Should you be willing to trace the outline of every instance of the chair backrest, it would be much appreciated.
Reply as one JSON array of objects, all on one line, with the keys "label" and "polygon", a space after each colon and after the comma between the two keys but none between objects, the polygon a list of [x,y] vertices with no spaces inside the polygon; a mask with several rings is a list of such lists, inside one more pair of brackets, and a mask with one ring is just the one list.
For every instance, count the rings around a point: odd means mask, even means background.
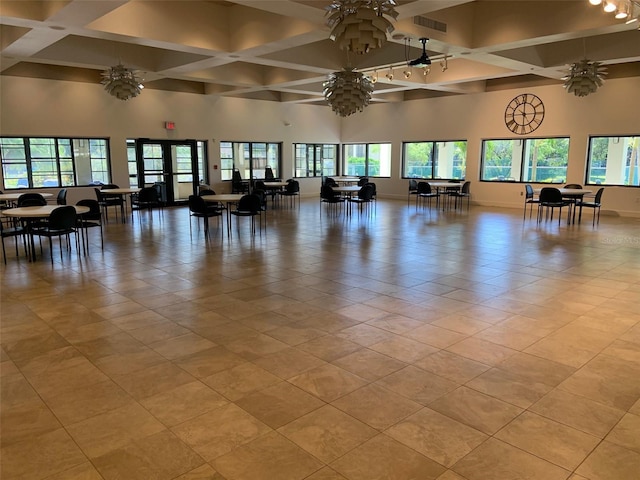
[{"label": "chair backrest", "polygon": [[48,220],[48,225],[50,230],[64,230],[73,229],[77,223],[77,214],[75,208],[72,206],[60,206],[52,210]]},{"label": "chair backrest", "polygon": [[201,189],[199,192],[199,196],[208,195],[216,195],[216,193],[214,190],[210,189]]},{"label": "chair backrest", "polygon": [[325,181],[325,185],[330,187],[334,187],[337,186],[337,182],[331,177],[327,177]]},{"label": "chair backrest", "polygon": [[102,190],[109,189],[114,189],[121,188],[116,184],[105,184],[101,185],[101,187]]},{"label": "chair backrest", "polygon": [[248,195],[244,195],[240,200],[238,204],[237,210],[246,212],[257,213],[261,211],[262,204],[261,200],[259,196],[254,194],[250,194]]},{"label": "chair backrest", "polygon": [[141,189],[138,193],[138,202],[159,202],[159,195],[157,189],[154,187],[146,187]]},{"label": "chair backrest", "polygon": [[369,182],[369,181],[368,177],[360,177],[360,178],[357,185],[362,187],[363,186]]},{"label": "chair backrest", "polygon": [[463,185],[461,190],[463,194],[469,194],[470,192],[470,186],[471,182],[469,181],[465,181],[465,182]]},{"label": "chair backrest", "polygon": [[534,191],[533,187],[529,184],[526,184],[525,187],[525,199],[530,199],[534,198]]},{"label": "chair backrest", "polygon": [[90,220],[101,220],[101,213],[100,206],[97,200],[89,199],[82,199],[75,204],[78,206],[84,206],[90,208],[89,212],[80,215],[82,218]]},{"label": "chair backrest", "polygon": [[241,182],[242,180],[242,178],[239,170],[238,169],[234,169],[232,175],[232,181],[237,181]]},{"label": "chair backrest", "polygon": [[418,185],[418,181],[414,179],[410,179],[409,182],[409,191],[417,191]]},{"label": "chair backrest", "polygon": [[335,197],[335,193],[332,187],[328,185],[322,185],[321,188],[320,195],[322,199],[332,199]]},{"label": "chair backrest", "polygon": [[265,169],[265,179],[270,180],[274,179],[275,177],[272,168],[269,166],[268,165]]},{"label": "chair backrest", "polygon": [[573,189],[582,189],[582,186],[579,184],[567,184],[562,188]]},{"label": "chair backrest", "polygon": [[254,184],[254,188],[260,190],[266,190],[265,182],[261,180],[256,180]]},{"label": "chair backrest", "polygon": [[372,190],[372,195],[375,197],[377,193],[377,189],[376,184],[372,182],[368,182],[365,186],[371,186]]},{"label": "chair backrest", "polygon": [[605,190],[604,187],[600,187],[602,188],[599,188],[595,195],[595,200],[593,201],[597,204],[601,204],[601,200],[604,190]]},{"label": "chair backrest", "polygon": [[96,187],[94,187],[94,189],[96,196],[98,202],[102,202],[104,200],[104,196],[102,193],[100,188]]},{"label": "chair backrest", "polygon": [[552,187],[544,187],[541,191],[539,197],[540,203],[557,203],[562,202],[562,195],[560,191],[556,188]]},{"label": "chair backrest", "polygon": [[372,184],[367,183],[359,190],[358,194],[358,198],[362,200],[371,200],[373,196],[374,191],[372,186],[370,185]]},{"label": "chair backrest", "polygon": [[427,194],[431,193],[431,188],[428,182],[418,182],[417,189],[418,194]]},{"label": "chair backrest", "polygon": [[300,188],[299,187],[299,182],[295,180],[290,180],[292,181],[289,181],[286,187],[286,192],[289,193],[295,193],[299,192]]},{"label": "chair backrest", "polygon": [[67,190],[65,187],[58,192],[57,199],[57,204],[60,205],[66,205],[67,203],[66,198],[67,194]]},{"label": "chair backrest", "polygon": [[42,195],[38,193],[26,193],[19,196],[17,203],[18,207],[37,206],[43,206],[47,205],[46,199]]},{"label": "chair backrest", "polygon": [[207,205],[205,200],[201,196],[197,195],[190,195],[188,198],[188,205],[190,212],[200,214],[205,213],[207,209]]},{"label": "chair backrest", "polygon": [[262,189],[255,188],[252,193],[260,198],[261,206],[265,207],[267,202],[267,198],[266,191]]}]

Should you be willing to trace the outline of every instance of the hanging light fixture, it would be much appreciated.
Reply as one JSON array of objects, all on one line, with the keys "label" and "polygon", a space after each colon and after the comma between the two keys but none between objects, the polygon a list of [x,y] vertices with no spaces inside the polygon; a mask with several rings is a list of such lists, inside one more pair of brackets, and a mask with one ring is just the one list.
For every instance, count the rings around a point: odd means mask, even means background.
[{"label": "hanging light fixture", "polygon": [[396,0],[334,0],[332,4],[327,7],[327,24],[332,30],[329,38],[336,42],[342,48],[357,54],[365,54],[372,48],[379,48],[387,41],[387,33],[393,32],[394,28],[388,17],[396,20],[399,13],[395,10]]},{"label": "hanging light fixture", "polygon": [[111,95],[121,100],[128,100],[139,95],[144,87],[133,69],[126,68],[122,63],[112,67],[108,70],[102,73],[103,78],[101,82],[105,87],[105,90]]},{"label": "hanging light fixture", "polygon": [[615,12],[615,18],[618,19],[626,19],[626,18],[631,16],[632,10],[631,2],[629,0],[625,0],[620,2]]},{"label": "hanging light fixture", "polygon": [[374,87],[368,76],[354,70],[350,67],[346,67],[342,71],[330,73],[328,80],[323,83],[323,95],[335,113],[343,117],[346,117],[364,109],[369,104]]},{"label": "hanging light fixture", "polygon": [[564,85],[568,93],[572,93],[577,96],[583,97],[596,92],[597,89],[603,85],[603,77],[607,74],[606,67],[602,67],[600,62],[592,62],[588,59],[584,59],[579,62],[572,64],[568,74],[561,79],[565,81]]}]

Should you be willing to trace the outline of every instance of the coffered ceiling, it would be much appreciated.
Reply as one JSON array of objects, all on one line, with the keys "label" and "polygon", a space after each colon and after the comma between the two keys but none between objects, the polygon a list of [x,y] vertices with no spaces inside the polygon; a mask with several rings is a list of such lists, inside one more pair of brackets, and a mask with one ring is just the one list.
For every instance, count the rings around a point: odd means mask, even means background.
[{"label": "coffered ceiling", "polygon": [[[640,77],[640,34],[637,21],[629,25],[583,0],[560,1],[489,0],[398,0],[399,16],[385,46],[361,56],[347,55],[330,39],[324,10],[331,0],[64,0],[56,1],[0,0],[0,75],[99,83],[102,71],[118,63],[138,70],[146,88],[294,103],[324,104],[321,87],[328,74],[349,65],[378,77],[372,101],[391,102],[553,84],[560,86],[568,65],[585,57],[608,66],[608,78]],[[420,37],[428,37],[427,50],[433,62],[428,76],[421,68],[408,68],[405,63],[421,55]]]}]

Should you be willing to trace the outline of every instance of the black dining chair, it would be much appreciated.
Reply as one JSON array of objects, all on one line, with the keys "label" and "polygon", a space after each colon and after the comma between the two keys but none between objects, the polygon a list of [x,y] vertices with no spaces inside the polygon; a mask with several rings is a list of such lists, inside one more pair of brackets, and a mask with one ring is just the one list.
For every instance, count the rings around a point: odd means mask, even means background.
[{"label": "black dining chair", "polygon": [[418,182],[418,187],[416,201],[416,208],[418,207],[418,203],[422,203],[426,200],[429,204],[429,207],[431,207],[431,200],[435,198],[436,200],[436,209],[439,205],[439,193],[433,190],[428,182]]},{"label": "black dining chair", "polygon": [[46,206],[47,202],[43,195],[39,193],[31,192],[33,193],[24,193],[18,197],[17,206],[19,207],[42,206]]},{"label": "black dining chair", "polygon": [[163,214],[163,206],[158,191],[155,187],[143,187],[138,193],[134,201],[132,199],[132,208],[137,209],[139,214],[142,210],[146,210],[151,213],[151,218],[154,218],[152,213],[154,208],[159,210],[159,219],[162,212]]},{"label": "black dining chair", "polygon": [[541,191],[539,197],[538,220],[538,224],[542,219],[543,212],[545,214],[545,218],[553,220],[554,211],[557,207],[559,211],[558,218],[558,223],[560,223],[562,211],[562,208],[569,207],[568,220],[569,223],[572,202],[562,198],[562,194],[558,188],[548,187],[544,187]]},{"label": "black dining chair", "polygon": [[218,226],[222,215],[222,211],[218,209],[212,209],[202,197],[198,195],[190,195],[188,198],[188,205],[190,217],[189,221],[190,231],[190,235],[192,238],[192,231],[191,218],[202,218],[203,220],[205,238],[209,238],[209,218],[218,217]]},{"label": "black dining chair", "polygon": [[101,208],[106,222],[108,222],[108,211],[109,207],[114,207],[116,218],[116,222],[118,219],[118,211],[120,210],[123,215],[124,204],[124,200],[121,195],[110,195],[102,193],[102,190],[105,186],[101,188],[94,187],[96,198]]},{"label": "black dining chair", "polygon": [[79,245],[77,233],[77,214],[74,206],[59,206],[52,211],[47,220],[45,226],[40,226],[32,228],[29,233],[32,235],[40,237],[40,247],[42,253],[42,242],[41,237],[48,237],[49,243],[51,262],[53,264],[52,237],[59,237],[61,262],[63,258],[62,253],[62,237],[66,237],[67,241],[67,249],[71,250],[70,234],[74,234],[76,242],[76,250],[78,250]]},{"label": "black dining chair", "polygon": [[236,224],[239,233],[239,222],[241,217],[246,217],[251,218],[251,231],[254,236],[255,234],[255,217],[257,216],[259,220],[260,235],[262,235],[262,208],[261,199],[258,195],[252,194],[242,196],[235,209],[230,211],[230,214],[237,218]]},{"label": "black dining chair", "polygon": [[298,180],[290,180],[286,186],[284,190],[277,192],[282,197],[289,198],[290,202],[289,201],[290,206],[295,206],[296,198],[298,199],[298,206],[299,208],[300,196],[300,188]]},{"label": "black dining chair", "polygon": [[407,200],[408,204],[409,207],[410,204],[412,194],[413,195],[417,195],[418,193],[418,181],[414,179],[409,179],[408,194]]},{"label": "black dining chair", "polygon": [[16,254],[16,258],[19,255],[18,240],[20,237],[22,240],[25,256],[27,256],[27,250],[26,231],[24,227],[19,225],[7,216],[0,216],[0,232],[4,262],[6,265],[7,261],[5,242],[5,238],[14,238]]},{"label": "black dining chair", "polygon": [[470,189],[471,181],[465,181],[462,186],[460,190],[456,190],[448,193],[450,197],[454,199],[454,207],[457,211],[458,205],[459,200],[461,207],[463,199],[467,198],[467,210],[469,210],[471,193],[470,195]]},{"label": "black dining chair", "polygon": [[243,180],[239,170],[234,168],[232,175],[232,193],[249,193],[249,183],[247,180]]},{"label": "black dining chair", "polygon": [[79,206],[89,207],[89,212],[78,214],[78,220],[77,222],[78,226],[81,230],[81,235],[85,251],[87,254],[89,250],[88,229],[91,228],[100,228],[101,249],[104,250],[102,215],[100,206],[97,200],[89,199],[82,199],[75,204]]},{"label": "black dining chair", "polygon": [[581,223],[582,208],[589,208],[593,209],[593,215],[592,226],[595,226],[596,222],[596,211],[597,213],[597,222],[599,225],[599,220],[601,207],[602,197],[604,191],[604,187],[600,187],[596,193],[593,201],[577,200],[575,207],[580,209],[579,217],[578,222]]},{"label": "black dining chair", "polygon": [[373,200],[374,188],[370,183],[367,183],[358,191],[358,195],[355,197],[347,199],[351,203],[358,205],[359,212],[361,215],[365,206],[370,214],[369,207]]},{"label": "black dining chair", "polygon": [[67,194],[67,188],[63,188],[58,192],[57,196],[57,200],[56,198],[57,205],[66,205],[67,203],[67,198],[66,200]]},{"label": "black dining chair", "polygon": [[[340,194],[335,192],[332,187],[327,185],[323,185],[320,192],[321,204],[323,203],[327,205],[330,210],[334,214],[338,212],[338,207],[342,207],[345,202],[345,198],[340,195]],[[322,207],[320,212],[322,215]]]},{"label": "black dining chair", "polygon": [[525,184],[525,196],[523,216],[523,221],[525,220],[526,214],[527,206],[529,206],[530,216],[531,220],[532,214],[533,205],[539,205],[539,198],[535,198],[535,193],[533,187],[529,184]]}]

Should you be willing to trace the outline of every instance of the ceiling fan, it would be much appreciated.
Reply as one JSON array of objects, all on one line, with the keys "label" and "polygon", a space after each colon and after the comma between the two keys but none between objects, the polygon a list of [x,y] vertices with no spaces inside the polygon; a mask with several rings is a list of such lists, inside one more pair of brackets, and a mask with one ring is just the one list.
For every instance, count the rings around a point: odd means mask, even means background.
[{"label": "ceiling fan", "polygon": [[408,65],[412,67],[424,67],[430,65],[432,63],[426,52],[426,44],[429,39],[427,38],[420,38],[419,40],[422,44],[423,50],[422,55],[418,58],[409,62]]}]

